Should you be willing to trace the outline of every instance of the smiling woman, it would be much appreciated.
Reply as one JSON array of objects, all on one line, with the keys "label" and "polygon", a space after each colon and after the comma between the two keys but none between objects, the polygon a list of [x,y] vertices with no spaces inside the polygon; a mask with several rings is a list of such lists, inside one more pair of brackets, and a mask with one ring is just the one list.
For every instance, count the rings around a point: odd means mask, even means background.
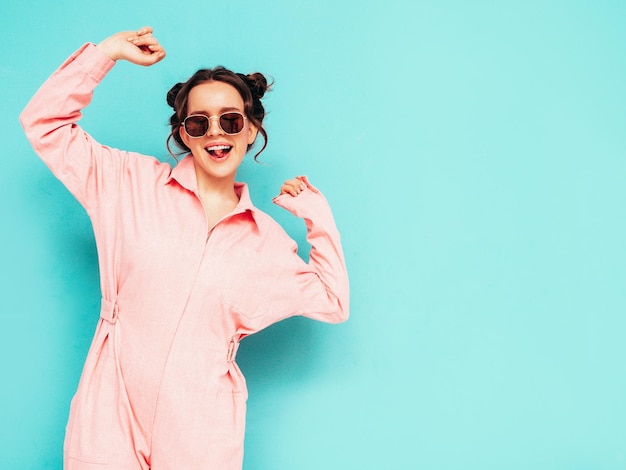
[{"label": "smiling woman", "polygon": [[170,135],[186,154],[173,168],[148,156],[116,150],[98,143],[76,124],[98,85],[118,59],[149,66],[165,58],[165,52],[148,27],[116,34],[95,45],[89,42],[78,50],[46,81],[21,114],[21,122],[36,152],[90,214],[99,254],[102,297],[100,318],[71,408],[65,441],[65,469],[205,469],[238,470],[242,466],[247,388],[235,357],[241,339],[281,320],[297,315],[331,323],[346,321],[349,309],[349,284],[339,235],[327,199],[302,176],[286,181],[273,202],[306,221],[311,250],[308,264],[298,256],[296,244],[274,220],[253,205],[246,184],[235,181],[236,171],[259,133],[268,141],[263,125],[264,109],[260,101],[268,86],[262,74],[245,76],[220,68],[200,71],[184,84],[176,84],[167,95],[173,109]]},{"label": "smiling woman", "polygon": [[[226,82],[210,80],[196,85],[192,88],[184,87],[179,91],[179,95],[188,90],[187,105],[193,120],[182,119],[184,125],[179,125],[180,119],[172,125],[172,133],[178,132],[184,145],[194,157],[200,196],[213,194],[216,187],[232,188],[236,173],[248,149],[253,145],[257,135],[257,127],[247,119],[243,119],[244,101],[238,90]],[[228,122],[225,127],[238,126],[229,129],[237,132],[226,132],[221,125],[209,125],[215,119]],[[207,131],[198,136],[198,122],[207,124]],[[175,109],[175,115],[185,115],[185,109]],[[235,206],[223,208],[230,211]],[[236,204],[238,198],[234,198],[232,202]],[[214,214],[219,218],[224,214]],[[192,135],[187,129],[191,127]]]},{"label": "smiling woman", "polygon": [[[235,73],[220,66],[213,69],[199,69],[186,83],[179,83],[172,87],[167,96],[167,102],[175,111],[170,120],[172,130],[169,139],[173,138],[181,149],[185,152],[191,152],[184,139],[185,135],[181,132],[183,125],[188,137],[202,137],[209,131],[211,114],[201,110],[203,103],[200,96],[198,104],[198,112],[193,107],[194,103],[190,104],[190,96],[199,94],[202,87],[214,82],[228,84],[237,91],[239,95],[232,103],[243,100],[242,106],[222,109],[219,116],[219,126],[227,134],[239,134],[243,129],[243,123],[235,114],[240,115],[245,120],[249,120],[255,133],[251,143],[247,145],[247,150],[251,149],[256,137],[256,132],[260,133],[264,140],[263,147],[256,153],[255,158],[267,147],[267,134],[262,124],[265,116],[265,110],[261,100],[270,87],[265,77],[260,72],[246,75]],[[188,118],[192,118],[191,125],[193,126],[190,133]],[[222,87],[222,92],[229,93],[229,89]],[[203,118],[198,116],[205,116],[208,120]]]}]

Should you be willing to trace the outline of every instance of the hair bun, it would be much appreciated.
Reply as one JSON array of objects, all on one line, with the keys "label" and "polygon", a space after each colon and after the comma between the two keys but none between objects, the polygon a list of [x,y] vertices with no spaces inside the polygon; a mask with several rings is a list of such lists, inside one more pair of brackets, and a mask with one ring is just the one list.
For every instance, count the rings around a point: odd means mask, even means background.
[{"label": "hair bun", "polygon": [[183,86],[183,83],[180,82],[176,84],[168,91],[166,98],[167,102],[170,107],[175,108],[175,101],[177,96],[179,92]]},{"label": "hair bun", "polygon": [[269,88],[268,83],[264,75],[260,73],[256,72],[247,76],[251,88],[256,95],[261,99]]},{"label": "hair bun", "polygon": [[259,99],[263,97],[270,87],[264,75],[260,73],[256,72],[246,75],[242,74],[238,74],[244,81],[248,86],[255,97]]}]

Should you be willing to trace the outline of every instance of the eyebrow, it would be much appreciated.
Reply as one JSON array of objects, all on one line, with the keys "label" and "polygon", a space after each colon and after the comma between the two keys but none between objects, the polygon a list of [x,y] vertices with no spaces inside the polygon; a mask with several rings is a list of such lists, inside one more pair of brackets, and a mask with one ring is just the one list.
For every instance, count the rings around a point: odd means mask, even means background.
[{"label": "eyebrow", "polygon": [[[244,111],[239,109],[236,107],[223,107],[225,108],[220,108],[217,114],[218,115],[220,115],[229,112],[236,111],[241,113],[244,114]],[[205,110],[194,110],[188,112],[189,115],[194,114],[199,114],[206,115],[207,117],[212,115],[212,114]]]}]

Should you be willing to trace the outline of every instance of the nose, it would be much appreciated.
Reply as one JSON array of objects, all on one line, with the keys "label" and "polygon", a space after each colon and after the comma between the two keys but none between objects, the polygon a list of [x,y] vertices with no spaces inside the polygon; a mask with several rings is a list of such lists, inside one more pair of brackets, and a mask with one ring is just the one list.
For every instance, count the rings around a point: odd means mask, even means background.
[{"label": "nose", "polygon": [[[212,116],[208,117],[208,122],[209,128],[207,131],[207,135],[219,135],[223,133],[223,132],[220,125],[219,126],[219,121],[220,117],[218,116]],[[215,122],[211,121],[215,120]]]}]

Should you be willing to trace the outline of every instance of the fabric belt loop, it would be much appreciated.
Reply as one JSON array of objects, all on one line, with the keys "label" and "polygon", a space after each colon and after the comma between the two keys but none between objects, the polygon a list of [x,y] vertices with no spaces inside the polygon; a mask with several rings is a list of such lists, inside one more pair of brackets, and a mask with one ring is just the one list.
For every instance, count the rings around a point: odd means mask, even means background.
[{"label": "fabric belt loop", "polygon": [[229,346],[227,356],[227,362],[234,362],[237,352],[239,346],[239,342],[233,339],[230,343]]},{"label": "fabric belt loop", "polygon": [[112,324],[116,323],[118,317],[119,311],[118,306],[116,301],[112,301],[102,298],[100,317],[106,321]]}]

